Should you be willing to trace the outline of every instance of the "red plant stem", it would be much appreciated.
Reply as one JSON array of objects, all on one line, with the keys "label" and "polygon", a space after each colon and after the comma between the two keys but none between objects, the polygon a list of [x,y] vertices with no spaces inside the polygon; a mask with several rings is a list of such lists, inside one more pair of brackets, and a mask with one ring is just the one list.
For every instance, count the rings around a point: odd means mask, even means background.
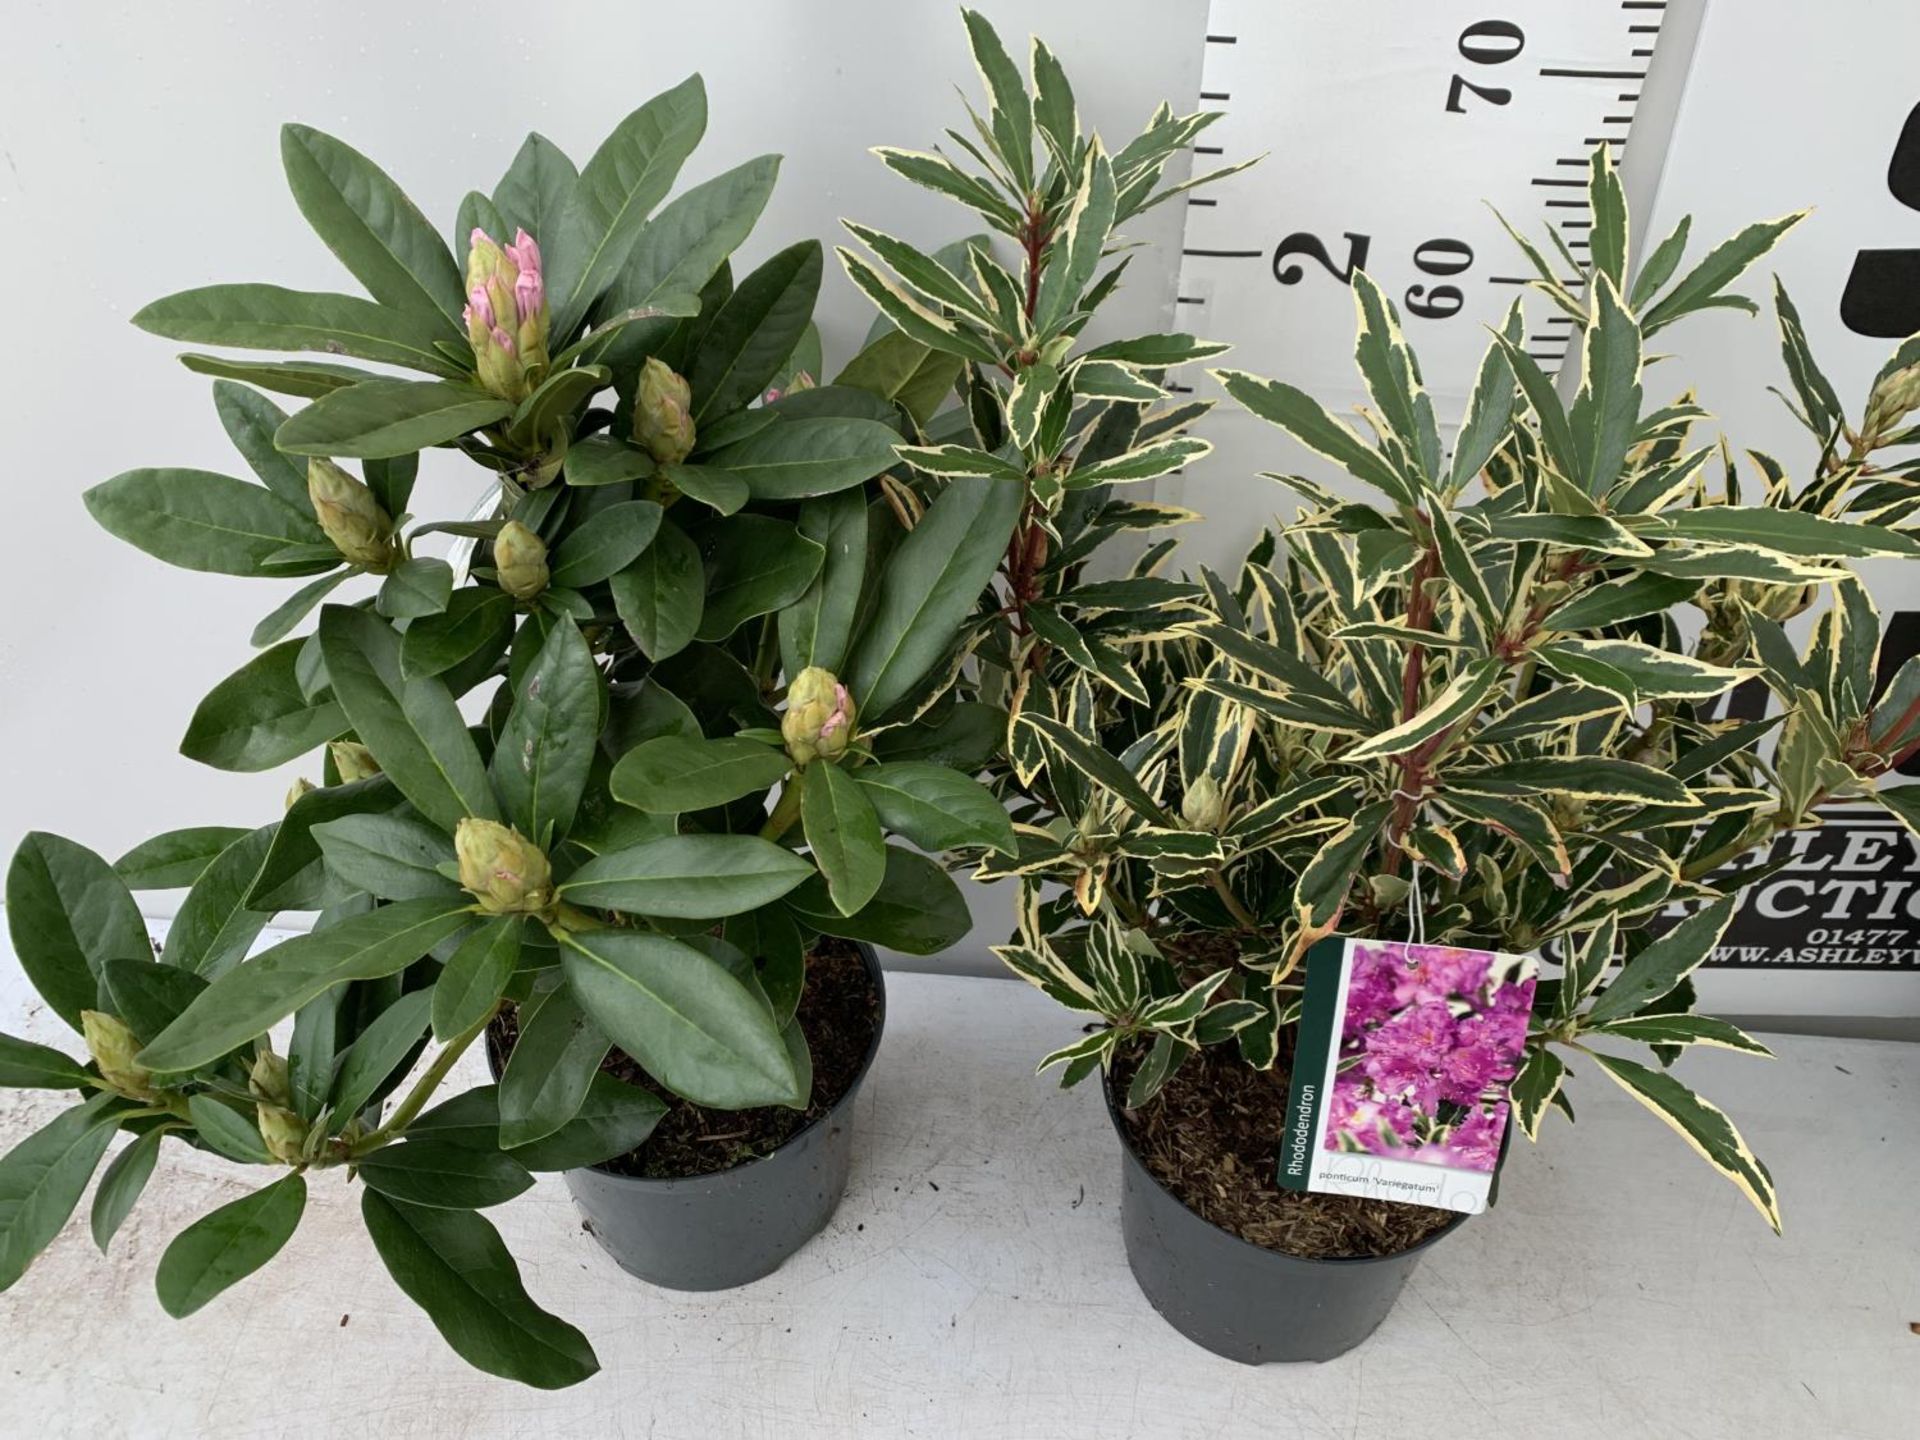
[{"label": "red plant stem", "polygon": [[[1383,866],[1384,874],[1398,874],[1403,854],[1398,844],[1416,818],[1430,777],[1429,766],[1444,751],[1466,720],[1462,720],[1433,736],[1401,757],[1399,778],[1393,796],[1394,806],[1387,829],[1388,847]],[[1427,583],[1441,570],[1437,546],[1430,542],[1419,558],[1410,579],[1411,593],[1408,604],[1408,627],[1418,630],[1430,629],[1435,607],[1426,593]],[[1495,652],[1510,665],[1524,657],[1554,602],[1551,597],[1533,600],[1515,634],[1497,637]],[[1419,709],[1426,657],[1425,647],[1415,643],[1410,649],[1403,678],[1401,722],[1411,719]],[[1569,581],[1591,567],[1583,551],[1568,551],[1553,567],[1551,582]]]},{"label": "red plant stem", "polygon": [[[1906,708],[1895,725],[1885,732],[1889,736],[1903,735],[1920,717],[1920,696],[1917,696]],[[1896,770],[1920,749],[1920,738],[1888,759],[1886,770]]]}]

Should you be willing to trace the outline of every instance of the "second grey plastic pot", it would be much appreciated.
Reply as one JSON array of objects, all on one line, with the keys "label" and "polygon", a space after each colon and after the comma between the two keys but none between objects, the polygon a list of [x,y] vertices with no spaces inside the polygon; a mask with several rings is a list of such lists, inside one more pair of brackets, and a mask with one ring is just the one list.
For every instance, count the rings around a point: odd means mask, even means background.
[{"label": "second grey plastic pot", "polygon": [[864,1060],[845,1094],[826,1112],[771,1153],[715,1173],[684,1178],[660,1179],[620,1175],[596,1166],[564,1171],[565,1182],[600,1246],[627,1272],[648,1283],[680,1291],[712,1291],[738,1287],[772,1273],[824,1227],[839,1203],[848,1181],[852,1151],[854,1103],[881,1042],[885,1019],[885,986],[877,955],[868,944],[857,945],[876,990],[875,1029]]},{"label": "second grey plastic pot", "polygon": [[1341,1355],[1368,1337],[1384,1320],[1427,1249],[1470,1217],[1462,1215],[1416,1246],[1392,1256],[1327,1259],[1298,1258],[1252,1244],[1202,1218],[1158,1182],[1135,1151],[1109,1085],[1101,1087],[1121,1146],[1123,1235],[1130,1268],[1150,1304],[1177,1330],[1210,1351],[1244,1364],[1327,1360]]}]

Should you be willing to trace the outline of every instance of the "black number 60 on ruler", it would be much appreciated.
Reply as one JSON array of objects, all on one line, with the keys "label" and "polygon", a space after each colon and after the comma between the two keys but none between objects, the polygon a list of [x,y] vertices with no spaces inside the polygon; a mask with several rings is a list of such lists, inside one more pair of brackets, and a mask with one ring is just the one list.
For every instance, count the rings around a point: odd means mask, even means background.
[{"label": "black number 60 on ruler", "polygon": [[[1324,242],[1314,233],[1302,231],[1288,235],[1275,246],[1270,266],[1275,280],[1282,285],[1297,285],[1304,277],[1304,267],[1290,258],[1300,255],[1322,266],[1337,282],[1350,284],[1354,271],[1365,268],[1373,237],[1346,231],[1347,254],[1344,266],[1335,263]],[[1446,277],[1462,274],[1472,266],[1475,252],[1464,241],[1440,236],[1421,243],[1411,255],[1415,268],[1427,276]],[[1403,308],[1410,314],[1425,319],[1445,319],[1459,312],[1465,299],[1457,284],[1411,284],[1403,296]]]}]

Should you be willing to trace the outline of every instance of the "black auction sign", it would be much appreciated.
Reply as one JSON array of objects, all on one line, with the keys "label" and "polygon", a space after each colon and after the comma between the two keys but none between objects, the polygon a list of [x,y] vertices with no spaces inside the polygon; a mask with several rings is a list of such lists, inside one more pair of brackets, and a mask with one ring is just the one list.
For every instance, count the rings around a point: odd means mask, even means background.
[{"label": "black auction sign", "polygon": [[1920,838],[1875,804],[1837,804],[1821,808],[1822,827],[1783,834],[1765,851],[1746,858],[1745,866],[1779,863],[1780,868],[1743,892],[1734,918],[1706,966],[1731,969],[1920,970]]}]

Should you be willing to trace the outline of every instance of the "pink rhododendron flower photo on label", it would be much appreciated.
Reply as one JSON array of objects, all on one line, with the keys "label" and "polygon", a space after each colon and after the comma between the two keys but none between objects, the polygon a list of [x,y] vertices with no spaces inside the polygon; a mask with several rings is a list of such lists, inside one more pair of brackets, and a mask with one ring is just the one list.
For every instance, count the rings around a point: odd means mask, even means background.
[{"label": "pink rhododendron flower photo on label", "polygon": [[1523,1059],[1537,967],[1531,958],[1446,946],[1385,942],[1354,946],[1341,1030],[1340,1058],[1327,1109],[1322,1143],[1324,1149],[1490,1173],[1495,1168],[1508,1119],[1507,1090]]}]

